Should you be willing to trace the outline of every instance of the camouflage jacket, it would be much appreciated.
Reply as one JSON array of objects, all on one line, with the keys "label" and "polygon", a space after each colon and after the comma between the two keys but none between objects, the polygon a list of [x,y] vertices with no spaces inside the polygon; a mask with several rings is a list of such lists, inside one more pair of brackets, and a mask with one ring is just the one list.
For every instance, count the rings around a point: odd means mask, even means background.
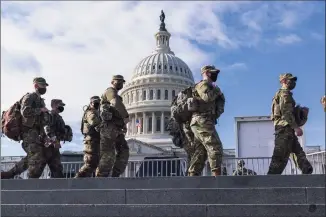
[{"label": "camouflage jacket", "polygon": [[89,108],[85,111],[83,118],[83,133],[86,139],[99,138],[100,133],[99,132],[99,128],[101,124],[101,120],[100,115],[98,110]]},{"label": "camouflage jacket", "polygon": [[21,101],[21,105],[22,123],[23,126],[29,128],[37,128],[41,129],[42,128],[49,123],[49,118],[48,114],[41,112],[41,108],[45,107],[44,99],[39,96],[36,92],[32,92],[34,93],[29,93],[24,96]]},{"label": "camouflage jacket", "polygon": [[193,112],[193,119],[204,118],[216,122],[216,118],[220,115],[216,113],[218,108],[217,104],[216,104],[219,97],[222,96],[222,93],[218,87],[215,87],[207,81],[206,80],[202,80],[197,84],[195,86],[195,94],[194,98],[196,102],[198,110],[197,112]]},{"label": "camouflage jacket", "polygon": [[45,133],[51,137],[56,136],[57,139],[61,141],[64,141],[65,133],[65,123],[61,115],[52,111],[50,113],[50,121],[49,125],[45,127]]},{"label": "camouflage jacket", "polygon": [[118,95],[118,91],[114,88],[110,87],[102,94],[101,99],[101,113],[105,110],[112,112],[112,121],[114,122],[116,126],[120,128],[125,128],[124,119],[129,117],[129,115],[122,100],[122,97]]},{"label": "camouflage jacket", "polygon": [[298,126],[296,122],[294,114],[294,110],[296,103],[294,99],[293,100],[292,92],[286,89],[280,89],[275,95],[272,101],[272,106],[271,110],[272,113],[271,118],[274,122],[274,126],[288,126],[288,125],[293,129],[297,128]]}]

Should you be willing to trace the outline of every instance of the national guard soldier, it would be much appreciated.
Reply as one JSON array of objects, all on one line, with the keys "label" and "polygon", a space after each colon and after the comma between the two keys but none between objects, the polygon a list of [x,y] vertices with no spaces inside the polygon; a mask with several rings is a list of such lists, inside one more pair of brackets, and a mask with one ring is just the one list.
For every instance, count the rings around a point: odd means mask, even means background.
[{"label": "national guard soldier", "polygon": [[45,150],[46,163],[48,164],[50,171],[51,178],[64,178],[63,171],[63,167],[61,161],[61,157],[59,149],[61,148],[60,142],[65,141],[66,135],[66,126],[64,121],[61,115],[60,115],[64,110],[65,103],[60,99],[52,99],[51,102],[50,120],[50,124],[45,128],[46,133],[51,138],[50,141],[45,141],[45,146],[47,147]]},{"label": "national guard soldier", "polygon": [[[124,171],[128,163],[129,157],[129,148],[127,143],[125,139],[125,134],[127,129],[126,125],[129,121],[129,115],[122,101],[122,97],[118,95],[118,91],[122,89],[125,82],[124,77],[120,75],[114,75],[111,82],[112,86],[107,89],[106,90],[101,97],[101,111],[100,111],[103,123],[100,133],[101,138],[100,147],[100,160],[99,165],[96,172],[96,176],[101,177],[107,177],[112,169],[112,177],[119,177]],[[115,150],[118,153],[115,157]]]},{"label": "national guard soldier", "polygon": [[85,177],[90,177],[96,169],[98,165],[99,160],[100,140],[100,132],[101,120],[99,111],[100,103],[100,96],[94,96],[90,98],[90,103],[87,107],[84,113],[81,124],[81,131],[84,136],[84,164],[74,178]]},{"label": "national guard soldier", "polygon": [[35,91],[27,94],[22,98],[21,103],[22,127],[22,144],[27,153],[28,169],[28,178],[39,178],[42,174],[43,171],[46,164],[46,160],[44,154],[45,146],[41,139],[42,133],[44,132],[44,128],[49,122],[48,114],[48,110],[45,106],[44,99],[40,96],[45,94],[47,89],[48,84],[44,78],[40,77],[36,77],[33,81]]},{"label": "national guard soldier", "polygon": [[296,120],[295,113],[296,103],[293,98],[291,90],[295,89],[297,78],[290,73],[280,74],[279,80],[282,87],[276,93],[272,101],[272,113],[271,118],[274,124],[275,128],[275,145],[269,169],[267,174],[281,174],[285,168],[288,162],[289,157],[292,152],[296,155],[298,165],[301,170],[303,174],[310,174],[314,171],[309,161],[307,160],[306,155],[301,146],[298,140],[297,136],[302,136],[303,132],[301,128],[300,120]]},{"label": "national guard soldier", "polygon": [[225,98],[223,94],[219,88],[213,84],[217,79],[218,73],[221,71],[213,66],[210,65],[202,67],[201,71],[203,78],[203,80],[196,84],[194,88],[194,97],[188,101],[189,109],[193,111],[192,118],[190,123],[191,129],[194,134],[195,138],[198,142],[196,142],[195,152],[193,156],[192,164],[189,169],[189,176],[197,176],[201,174],[205,164],[205,155],[206,151],[213,177],[221,175],[221,167],[223,152],[222,144],[215,128],[216,121],[224,111]]},{"label": "national guard soldier", "polygon": [[245,168],[244,166],[245,164],[244,160],[238,160],[237,164],[237,168],[234,172],[233,175],[236,176],[254,175],[257,175],[257,173],[250,169]]}]

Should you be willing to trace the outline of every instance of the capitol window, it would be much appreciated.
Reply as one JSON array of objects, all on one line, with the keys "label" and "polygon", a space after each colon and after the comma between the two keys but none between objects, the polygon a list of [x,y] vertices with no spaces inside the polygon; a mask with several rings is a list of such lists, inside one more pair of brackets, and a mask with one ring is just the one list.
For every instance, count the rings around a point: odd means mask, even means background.
[{"label": "capitol window", "polygon": [[170,70],[172,70],[172,66],[170,66]]},{"label": "capitol window", "polygon": [[182,72],[182,68],[180,68],[181,73]]},{"label": "capitol window", "polygon": [[165,98],[163,99],[168,100],[168,90],[165,90]]},{"label": "capitol window", "polygon": [[176,71],[178,71],[178,67],[175,67]]},{"label": "capitol window", "polygon": [[147,127],[148,125],[147,130],[148,132],[152,131],[152,117],[150,117],[149,116],[148,121]]},{"label": "capitol window", "polygon": [[164,69],[167,69],[167,65],[164,65]]},{"label": "capitol window", "polygon": [[167,130],[167,126],[169,121],[169,117],[165,117],[164,120],[164,129]]},{"label": "capitol window", "polygon": [[175,90],[172,90],[172,98],[176,97],[175,96]]},{"label": "capitol window", "polygon": [[142,100],[146,100],[146,90],[143,91]]},{"label": "capitol window", "polygon": [[158,88],[157,93],[157,99],[160,100],[161,96],[161,92]]},{"label": "capitol window", "polygon": [[133,103],[133,99],[134,95],[135,94],[131,93],[131,103]]},{"label": "capitol window", "polygon": [[161,69],[161,65],[159,65],[159,69]]},{"label": "capitol window", "polygon": [[160,117],[156,117],[156,131],[159,132],[161,131],[161,118]]},{"label": "capitol window", "polygon": [[150,90],[150,100],[153,100],[153,90]]}]

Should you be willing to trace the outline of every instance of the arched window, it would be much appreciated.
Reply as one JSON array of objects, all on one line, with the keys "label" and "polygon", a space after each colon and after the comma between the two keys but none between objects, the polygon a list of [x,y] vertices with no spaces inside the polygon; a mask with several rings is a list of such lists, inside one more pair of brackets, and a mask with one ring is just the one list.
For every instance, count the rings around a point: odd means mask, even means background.
[{"label": "arched window", "polygon": [[165,90],[165,94],[164,99],[167,100],[168,100],[168,90]]},{"label": "arched window", "polygon": [[150,90],[150,100],[153,100],[153,90]]},{"label": "arched window", "polygon": [[161,92],[159,88],[157,91],[157,99],[160,100],[161,98]]}]

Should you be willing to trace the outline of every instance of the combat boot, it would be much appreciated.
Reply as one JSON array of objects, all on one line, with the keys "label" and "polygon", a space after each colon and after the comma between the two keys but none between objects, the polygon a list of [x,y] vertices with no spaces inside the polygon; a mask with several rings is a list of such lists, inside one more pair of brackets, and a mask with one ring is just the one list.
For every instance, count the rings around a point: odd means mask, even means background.
[{"label": "combat boot", "polygon": [[15,175],[13,172],[8,171],[6,172],[1,172],[1,179],[12,179],[16,176]]},{"label": "combat boot", "polygon": [[221,175],[221,168],[219,168],[213,171],[212,172],[212,176],[215,176],[216,177]]}]

